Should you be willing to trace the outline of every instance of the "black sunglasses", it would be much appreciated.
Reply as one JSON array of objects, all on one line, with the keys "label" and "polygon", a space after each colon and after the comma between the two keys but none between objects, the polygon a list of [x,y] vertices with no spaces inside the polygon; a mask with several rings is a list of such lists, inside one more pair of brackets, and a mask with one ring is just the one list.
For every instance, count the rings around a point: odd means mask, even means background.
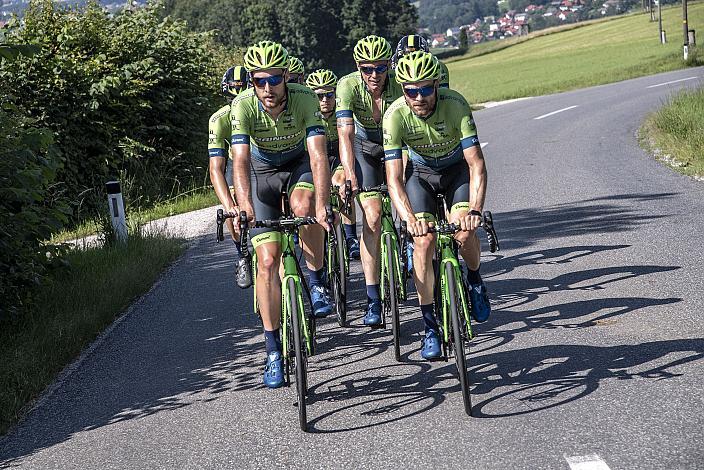
[{"label": "black sunglasses", "polygon": [[321,100],[325,98],[331,99],[334,98],[335,94],[335,92],[334,91],[329,91],[331,92],[317,93],[315,94],[317,95],[319,100]]},{"label": "black sunglasses", "polygon": [[378,74],[382,74],[386,72],[388,69],[388,65],[379,65],[375,66],[361,66],[359,67],[360,71],[366,75],[371,75],[375,72]]},{"label": "black sunglasses", "polygon": [[267,84],[273,87],[278,85],[282,83],[284,79],[283,74],[277,75],[272,75],[268,77],[261,77],[259,78],[255,77],[251,77],[253,82],[257,87],[262,88]]}]

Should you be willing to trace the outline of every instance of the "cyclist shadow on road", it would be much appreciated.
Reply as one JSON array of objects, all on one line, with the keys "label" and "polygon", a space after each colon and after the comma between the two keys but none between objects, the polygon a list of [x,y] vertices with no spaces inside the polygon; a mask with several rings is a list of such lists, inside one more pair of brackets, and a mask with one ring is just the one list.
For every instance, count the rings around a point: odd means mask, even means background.
[{"label": "cyclist shadow on road", "polygon": [[483,417],[504,417],[526,414],[560,406],[585,397],[594,392],[606,381],[639,379],[656,380],[669,380],[685,375],[684,366],[704,359],[704,339],[697,338],[650,342],[633,345],[622,345],[605,347],[581,345],[550,345],[493,353],[473,358],[470,367],[470,375],[474,384],[473,394],[485,394],[489,397],[473,403],[476,415]]}]

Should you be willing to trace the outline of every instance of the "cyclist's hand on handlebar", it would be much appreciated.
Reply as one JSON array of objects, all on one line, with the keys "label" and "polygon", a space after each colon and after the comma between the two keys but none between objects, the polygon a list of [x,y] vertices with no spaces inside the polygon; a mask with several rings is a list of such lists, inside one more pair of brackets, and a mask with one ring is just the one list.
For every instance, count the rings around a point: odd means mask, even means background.
[{"label": "cyclist's hand on handlebar", "polygon": [[418,221],[415,217],[410,217],[407,223],[407,229],[410,234],[415,237],[424,236],[428,234],[429,225],[427,221],[423,219]]},{"label": "cyclist's hand on handlebar", "polygon": [[250,202],[248,200],[247,202],[240,204],[240,205],[239,209],[247,214],[248,222],[249,220],[249,222],[250,227],[255,220],[256,220],[256,216],[253,208]]},{"label": "cyclist's hand on handlebar", "polygon": [[327,221],[327,213],[326,208],[325,206],[321,206],[316,208],[316,217],[317,223],[323,227],[327,232],[331,231],[331,228]]},{"label": "cyclist's hand on handlebar", "polygon": [[459,217],[456,223],[462,231],[474,231],[482,225],[482,217],[475,214],[468,213],[460,217]]},{"label": "cyclist's hand on handlebar", "polygon": [[235,216],[235,218],[234,219],[230,219],[232,222],[235,233],[238,237],[240,233],[240,229],[239,222],[238,218],[240,210],[237,206],[234,205],[230,205],[230,206],[226,208],[226,213],[231,216]]}]

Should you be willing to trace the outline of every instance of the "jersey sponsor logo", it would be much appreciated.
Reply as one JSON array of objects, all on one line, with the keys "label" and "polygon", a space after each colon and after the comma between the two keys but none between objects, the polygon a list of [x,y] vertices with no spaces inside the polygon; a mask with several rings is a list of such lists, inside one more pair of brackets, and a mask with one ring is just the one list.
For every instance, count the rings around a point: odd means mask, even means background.
[{"label": "jersey sponsor logo", "polygon": [[257,142],[276,142],[286,140],[291,140],[300,137],[302,134],[302,130],[292,134],[286,135],[266,137],[257,137]]},{"label": "jersey sponsor logo", "polygon": [[446,124],[444,121],[440,121],[435,123],[435,129],[439,132],[441,132],[445,130],[446,128]]},{"label": "jersey sponsor logo", "polygon": [[239,128],[241,125],[241,121],[236,119],[235,119],[231,121],[234,128],[235,127]]}]

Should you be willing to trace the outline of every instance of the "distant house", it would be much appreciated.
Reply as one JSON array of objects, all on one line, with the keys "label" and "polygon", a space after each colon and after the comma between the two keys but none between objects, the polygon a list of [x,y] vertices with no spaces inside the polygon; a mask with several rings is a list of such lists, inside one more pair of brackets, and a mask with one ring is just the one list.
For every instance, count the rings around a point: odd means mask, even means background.
[{"label": "distant house", "polygon": [[453,28],[448,28],[446,32],[446,36],[449,37],[459,37],[460,32],[460,28],[459,27],[455,27]]},{"label": "distant house", "polygon": [[557,15],[560,20],[564,21],[570,16],[572,12],[568,10],[566,11],[562,11]]},{"label": "distant house", "polygon": [[499,24],[493,23],[489,25],[489,31],[491,32],[495,32],[499,30]]},{"label": "distant house", "polygon": [[531,4],[526,7],[524,11],[527,13],[528,13],[534,12],[542,7],[538,6]]},{"label": "distant house", "polygon": [[514,22],[518,22],[520,21],[522,22],[527,20],[528,15],[524,13],[519,13],[514,16]]},{"label": "distant house", "polygon": [[431,44],[432,47],[438,47],[446,42],[446,36],[443,34],[433,34],[431,38],[432,39]]},{"label": "distant house", "polygon": [[486,23],[494,23],[495,21],[495,17],[493,16],[486,16],[483,18],[483,22]]}]

